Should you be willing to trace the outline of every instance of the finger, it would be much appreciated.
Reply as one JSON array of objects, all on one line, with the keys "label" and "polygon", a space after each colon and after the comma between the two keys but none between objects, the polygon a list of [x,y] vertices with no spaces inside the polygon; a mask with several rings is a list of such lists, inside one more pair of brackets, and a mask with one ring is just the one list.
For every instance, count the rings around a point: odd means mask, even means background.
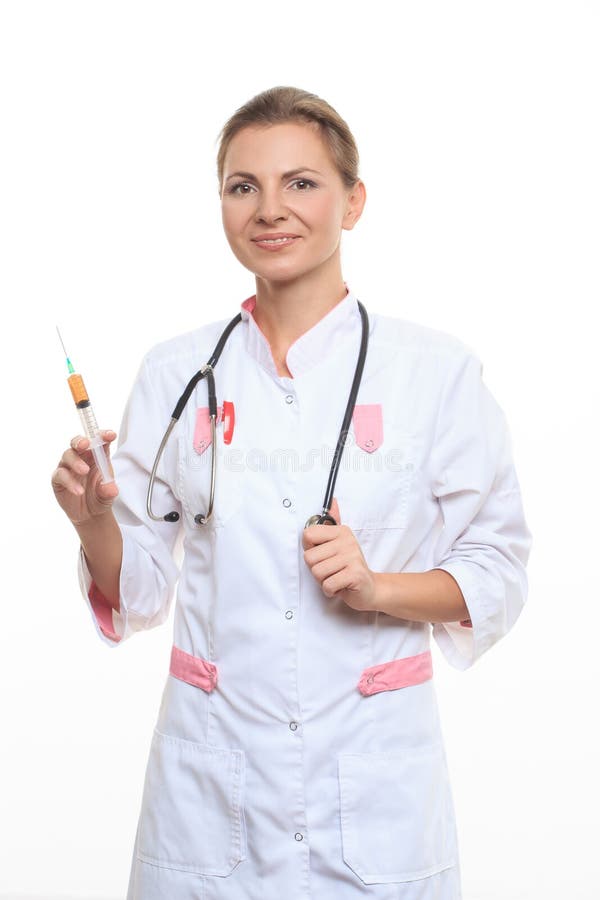
[{"label": "finger", "polygon": [[330,542],[327,542],[305,549],[304,556],[305,562],[311,567],[324,560],[336,555],[335,545]]},{"label": "finger", "polygon": [[[78,435],[71,439],[70,445],[73,449],[80,452],[89,448],[89,439],[84,435]],[[108,429],[104,430],[100,430],[99,432],[101,436],[106,442],[111,443],[117,436],[113,430]]]},{"label": "finger", "polygon": [[111,453],[111,448],[110,444],[114,438],[109,440],[111,441],[106,440],[102,446],[105,455],[109,462],[111,468],[112,470]]},{"label": "finger", "polygon": [[312,525],[304,528],[302,534],[302,541],[303,549],[307,550],[319,544],[328,539],[327,536],[323,536],[324,526],[322,525]]},{"label": "finger", "polygon": [[347,587],[343,569],[341,572],[337,572],[325,579],[321,583],[321,588],[326,597],[332,598],[340,591],[345,589]]},{"label": "finger", "polygon": [[324,524],[309,526],[304,532],[304,536],[307,540],[309,542],[307,546],[314,546],[336,539],[339,533],[340,526],[333,526],[330,524],[322,523]]},{"label": "finger", "polygon": [[78,435],[71,439],[70,445],[73,450],[81,452],[89,447],[89,439],[83,435]]},{"label": "finger", "polygon": [[356,576],[352,569],[348,566],[343,566],[340,569],[324,579],[321,583],[321,587],[326,596],[333,597],[337,594],[343,591],[357,591],[356,580]]},{"label": "finger", "polygon": [[327,559],[319,562],[312,566],[311,569],[313,576],[321,583],[328,578],[343,571],[346,567],[346,562],[337,554]]},{"label": "finger", "polygon": [[329,512],[336,521],[338,525],[342,524],[341,516],[337,500],[334,496]]},{"label": "finger", "polygon": [[59,465],[72,471],[80,475],[86,475],[89,471],[89,466],[74,449],[69,449],[64,452],[61,458]]},{"label": "finger", "polygon": [[81,496],[84,492],[84,488],[70,472],[64,467],[59,467],[54,472],[51,479],[51,484],[56,491],[66,490],[74,495]]}]

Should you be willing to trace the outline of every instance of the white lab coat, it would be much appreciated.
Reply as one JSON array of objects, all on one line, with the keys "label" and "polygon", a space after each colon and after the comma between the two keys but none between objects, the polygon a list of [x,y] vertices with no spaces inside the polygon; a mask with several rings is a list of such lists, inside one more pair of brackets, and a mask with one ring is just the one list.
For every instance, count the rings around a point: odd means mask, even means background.
[{"label": "white lab coat", "polygon": [[[180,393],[192,374],[208,359],[229,317],[156,346],[144,359],[124,416],[113,464],[120,493],[114,507],[124,538],[119,614],[111,611],[91,580],[82,553],[79,559],[81,587],[101,639],[114,648],[138,631],[160,625],[166,619],[178,577],[172,656],[149,754],[127,900],[355,900],[459,900],[460,872],[453,803],[431,669],[430,632],[450,664],[464,670],[507,632],[516,621],[527,595],[526,564],[531,547],[504,414],[482,381],[480,360],[457,337],[406,321],[376,314],[364,300],[370,319],[369,347],[352,428],[346,443],[335,491],[343,524],[351,526],[372,571],[418,572],[444,568],[460,585],[471,617],[469,621],[431,625],[349,608],[341,599],[327,598],[303,559],[302,533],[305,520],[320,509],[357,358],[361,328],[356,296],[349,289],[346,298],[292,345],[286,359],[293,378],[278,376],[267,342],[251,314],[252,298],[242,304],[242,322],[233,330],[215,370],[218,406],[233,405],[235,421],[219,422],[215,513],[209,525],[195,525],[194,514],[208,511],[211,448],[200,445],[208,402],[206,381],[200,381],[165,450],[154,492],[154,512],[180,511],[180,525],[150,522],[145,511],[146,488],[155,453]],[[182,527],[185,559],[180,573],[172,551]]]}]

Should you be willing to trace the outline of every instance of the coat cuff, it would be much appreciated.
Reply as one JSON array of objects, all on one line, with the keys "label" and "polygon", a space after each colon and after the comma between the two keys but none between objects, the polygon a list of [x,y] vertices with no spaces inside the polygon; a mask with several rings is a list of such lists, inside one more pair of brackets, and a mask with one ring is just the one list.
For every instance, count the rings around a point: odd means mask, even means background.
[{"label": "coat cuff", "polygon": [[131,551],[128,539],[123,534],[123,551],[120,580],[119,613],[114,609],[95,583],[89,571],[82,546],[79,548],[78,571],[80,587],[99,637],[108,645],[114,647],[122,640],[127,637],[128,621],[128,610],[124,598],[123,585]]},{"label": "coat cuff", "polygon": [[492,611],[486,605],[485,592],[482,588],[481,581],[475,578],[472,572],[472,566],[459,561],[451,561],[434,567],[448,572],[456,581],[463,595],[470,617],[459,622],[433,623],[433,636],[447,661],[457,669],[464,670],[470,667],[495,641]]}]

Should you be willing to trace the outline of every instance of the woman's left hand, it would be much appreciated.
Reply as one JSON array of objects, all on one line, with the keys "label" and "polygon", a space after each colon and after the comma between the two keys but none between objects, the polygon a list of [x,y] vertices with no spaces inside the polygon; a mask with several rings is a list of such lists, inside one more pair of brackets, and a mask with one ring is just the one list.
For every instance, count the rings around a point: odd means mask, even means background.
[{"label": "woman's left hand", "polygon": [[[349,607],[361,611],[370,611],[374,609],[375,596],[376,592],[375,575],[368,567],[359,544],[352,530],[346,525],[323,524],[310,526],[304,529],[302,541],[305,561],[327,597],[339,596]],[[341,522],[338,504],[334,497],[330,513],[336,521]]]}]

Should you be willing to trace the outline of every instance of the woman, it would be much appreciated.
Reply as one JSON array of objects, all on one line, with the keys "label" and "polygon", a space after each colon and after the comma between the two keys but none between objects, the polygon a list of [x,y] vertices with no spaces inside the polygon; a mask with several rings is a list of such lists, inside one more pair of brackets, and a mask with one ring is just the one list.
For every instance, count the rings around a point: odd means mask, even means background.
[{"label": "woman", "polygon": [[[256,276],[256,293],[241,304],[241,320],[232,330],[215,367],[218,414],[214,447],[204,376],[197,384],[159,460],[148,516],[145,499],[154,458],[177,399],[195,371],[210,357],[228,318],[167,341],[148,352],[131,393],[113,462],[116,484],[101,484],[85,438],[74,438],[51,479],[57,498],[79,533],[81,586],[101,638],[111,646],[164,621],[179,577],[170,668],[150,749],[127,900],[187,900],[373,897],[388,900],[455,900],[460,897],[460,874],[453,806],[431,669],[430,628],[448,662],[464,670],[510,629],[525,602],[530,543],[504,415],[481,380],[481,362],[458,338],[404,320],[367,313],[343,279],[340,258],[341,230],[354,228],[366,203],[356,147],[347,125],[325,101],[304,91],[280,86],[256,96],[234,114],[221,132],[218,172],[224,230],[236,258]],[[337,441],[343,446],[332,504],[325,491]],[[349,428],[339,436],[355,375],[360,381]],[[172,555],[179,533],[185,541],[181,573]],[[210,503],[212,449],[217,453],[213,512]],[[362,374],[358,362],[365,339],[368,346]],[[108,446],[116,434],[103,432]]]}]

